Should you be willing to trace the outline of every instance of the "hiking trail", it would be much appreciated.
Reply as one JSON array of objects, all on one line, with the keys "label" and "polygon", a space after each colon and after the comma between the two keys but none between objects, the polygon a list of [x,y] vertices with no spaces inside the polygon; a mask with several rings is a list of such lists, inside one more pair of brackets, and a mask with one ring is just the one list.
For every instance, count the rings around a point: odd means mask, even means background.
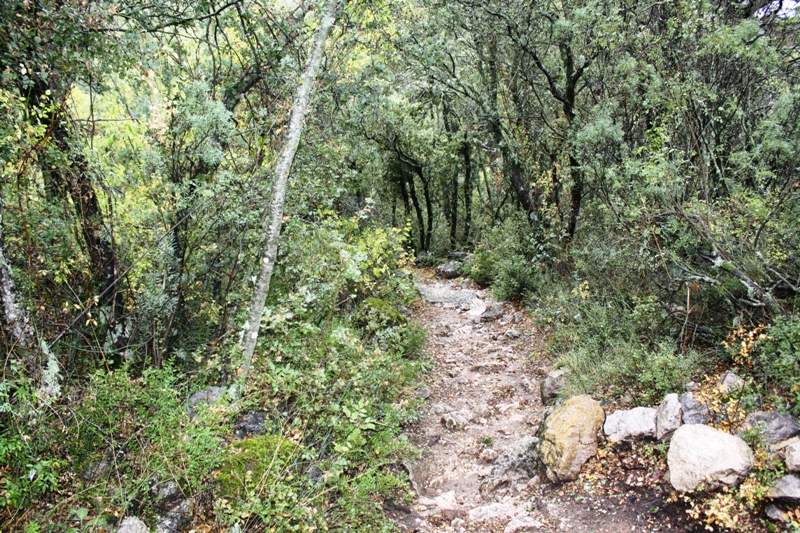
[{"label": "hiking trail", "polygon": [[426,350],[433,366],[425,385],[417,391],[427,401],[419,420],[405,431],[412,443],[424,452],[418,460],[403,460],[417,498],[410,506],[386,503],[386,511],[402,531],[436,533],[497,532],[508,533],[569,531],[590,533],[702,531],[685,516],[685,511],[664,504],[665,493],[642,487],[641,474],[634,469],[621,483],[596,483],[596,467],[585,465],[590,473],[573,482],[559,485],[551,484],[526,455],[541,423],[544,407],[540,399],[539,384],[548,371],[548,361],[541,355],[545,340],[521,308],[493,301],[484,290],[477,289],[467,280],[439,280],[422,271],[417,285],[423,300],[415,310],[415,319],[429,331]]}]

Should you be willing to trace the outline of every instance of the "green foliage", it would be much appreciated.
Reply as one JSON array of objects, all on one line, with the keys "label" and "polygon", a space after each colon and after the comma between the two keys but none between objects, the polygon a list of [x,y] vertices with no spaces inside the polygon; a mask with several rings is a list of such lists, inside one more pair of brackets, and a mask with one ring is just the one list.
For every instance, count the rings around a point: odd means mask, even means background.
[{"label": "green foliage", "polygon": [[550,351],[556,355],[555,365],[570,370],[567,393],[601,393],[615,395],[631,390],[643,403],[657,403],[668,393],[682,390],[684,384],[700,370],[703,358],[698,351],[680,349],[673,340],[665,336],[652,337],[652,321],[659,315],[647,298],[630,308],[623,302],[609,296],[603,297],[592,294],[590,285],[584,281],[567,292],[568,285],[562,282],[552,284],[553,292],[540,301],[533,315],[542,326],[552,331]]},{"label": "green foliage", "polygon": [[752,364],[752,369],[760,385],[768,387],[776,387],[788,398],[794,414],[800,414],[800,318],[793,317],[779,317],[759,335],[755,339],[748,358],[742,362]]},{"label": "green foliage", "polygon": [[57,489],[59,476],[67,465],[65,461],[54,458],[44,458],[44,451],[35,444],[30,442],[31,436],[14,433],[12,428],[0,435],[0,464],[3,468],[0,478],[0,507],[6,508],[19,509],[25,508],[51,491]]},{"label": "green foliage", "polygon": [[243,440],[232,445],[224,453],[214,480],[215,485],[216,511],[224,523],[231,525],[238,521],[255,518],[277,527],[282,531],[311,531],[324,524],[320,506],[308,498],[313,481],[302,471],[301,462],[303,452],[297,444],[280,435],[264,435]]},{"label": "green foliage", "polygon": [[492,286],[495,297],[500,300],[519,300],[539,290],[539,282],[537,278],[541,270],[541,262],[544,258],[540,248],[525,221],[518,216],[506,220],[500,225],[489,232],[476,250],[474,262],[468,275],[478,284]]}]

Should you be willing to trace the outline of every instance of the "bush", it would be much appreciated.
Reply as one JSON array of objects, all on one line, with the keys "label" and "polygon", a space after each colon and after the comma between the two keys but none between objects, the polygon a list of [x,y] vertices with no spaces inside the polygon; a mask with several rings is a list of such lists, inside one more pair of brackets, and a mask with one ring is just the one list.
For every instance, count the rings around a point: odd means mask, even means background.
[{"label": "bush", "polygon": [[790,400],[794,414],[800,415],[800,317],[779,317],[768,327],[759,327],[749,331],[744,329],[737,330],[732,336],[733,344],[738,352],[733,357],[738,363],[751,368],[755,378],[764,389],[776,388]]},{"label": "bush", "polygon": [[622,301],[594,295],[588,283],[583,281],[571,290],[563,283],[553,285],[553,290],[532,313],[542,327],[553,329],[549,349],[556,357],[555,366],[571,369],[566,393],[580,393],[620,395],[625,391],[631,391],[646,403],[658,402],[666,393],[680,391],[685,383],[699,370],[702,358],[698,352],[691,350],[681,351],[675,340],[660,336],[650,342],[648,329],[657,312],[651,299],[646,298],[630,308]]},{"label": "bush", "polygon": [[469,277],[479,285],[492,285],[495,297],[501,300],[520,300],[530,293],[536,292],[538,288],[538,264],[542,257],[540,246],[536,243],[529,226],[523,217],[511,217],[490,231],[481,243],[475,253],[474,262],[469,272]]}]

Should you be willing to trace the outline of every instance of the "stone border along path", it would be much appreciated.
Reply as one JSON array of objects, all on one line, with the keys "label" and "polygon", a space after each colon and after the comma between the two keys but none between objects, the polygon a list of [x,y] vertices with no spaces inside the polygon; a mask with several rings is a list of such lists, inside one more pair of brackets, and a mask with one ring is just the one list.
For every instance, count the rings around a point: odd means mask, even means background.
[{"label": "stone border along path", "polygon": [[539,381],[547,374],[546,362],[532,361],[530,355],[541,351],[543,340],[520,310],[515,312],[510,305],[500,305],[500,317],[490,321],[485,319],[497,314],[498,306],[481,290],[469,289],[469,281],[427,279],[417,284],[424,301],[415,311],[415,317],[428,331],[427,352],[434,366],[426,386],[417,390],[428,403],[419,421],[405,431],[412,442],[424,452],[418,461],[402,461],[417,496],[411,507],[387,503],[384,508],[401,531],[433,533],[500,532],[506,533],[575,531],[588,533],[702,531],[682,518],[648,515],[662,504],[664,494],[607,491],[605,495],[587,493],[581,481],[554,486],[536,471],[535,435],[541,422],[543,408],[539,394]]}]

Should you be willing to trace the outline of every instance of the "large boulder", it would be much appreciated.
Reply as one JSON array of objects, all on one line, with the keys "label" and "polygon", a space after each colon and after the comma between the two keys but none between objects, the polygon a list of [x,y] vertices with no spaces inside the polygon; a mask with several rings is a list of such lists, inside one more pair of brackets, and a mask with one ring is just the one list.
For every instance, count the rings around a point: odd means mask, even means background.
[{"label": "large boulder", "polygon": [[787,414],[781,414],[776,411],[770,411],[766,412],[761,411],[748,414],[742,427],[742,432],[755,431],[759,433],[767,444],[775,444],[784,440],[800,435],[800,425],[798,419],[791,415]]},{"label": "large boulder", "polygon": [[656,438],[659,440],[667,440],[671,439],[672,435],[682,424],[682,407],[677,394],[672,393],[665,396],[658,408],[656,414]]},{"label": "large boulder", "polygon": [[436,267],[436,273],[446,279],[452,279],[457,277],[461,275],[461,271],[462,263],[455,261],[450,261]]},{"label": "large boulder", "polygon": [[541,459],[545,466],[548,478],[555,482],[567,481],[576,479],[584,463],[597,452],[597,433],[605,420],[605,413],[597,401],[584,394],[570,398],[560,406],[545,420],[539,452]]},{"label": "large boulder", "polygon": [[687,392],[680,395],[679,400],[682,410],[682,418],[683,424],[691,425],[692,424],[707,424],[710,419],[710,413],[709,409],[705,404],[698,400],[692,392]]},{"label": "large boulder", "polygon": [[794,475],[787,475],[777,480],[773,485],[769,494],[770,498],[783,500],[798,501],[800,500],[800,478]]},{"label": "large boulder", "polygon": [[667,457],[671,483],[676,490],[683,492],[693,491],[702,485],[707,489],[738,485],[748,474],[754,463],[753,453],[744,441],[738,437],[702,424],[682,425],[673,435]]},{"label": "large boulder", "polygon": [[619,410],[612,413],[607,416],[603,427],[604,432],[609,441],[614,442],[629,442],[643,438],[652,438],[656,436],[656,409],[644,407],[637,407],[630,410]]},{"label": "large boulder", "polygon": [[547,405],[552,400],[556,398],[565,385],[568,371],[564,369],[560,369],[549,372],[541,384],[540,393],[542,404]]}]

